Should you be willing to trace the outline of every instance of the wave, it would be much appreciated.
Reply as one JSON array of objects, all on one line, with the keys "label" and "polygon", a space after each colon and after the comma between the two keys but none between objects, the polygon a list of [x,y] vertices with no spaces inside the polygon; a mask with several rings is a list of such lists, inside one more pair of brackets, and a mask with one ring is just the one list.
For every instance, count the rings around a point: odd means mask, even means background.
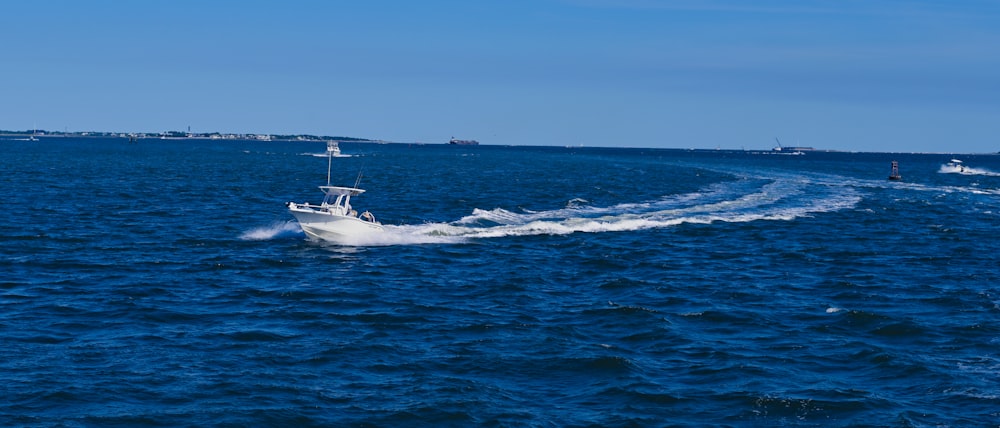
[{"label": "wave", "polygon": [[[1000,196],[1000,189],[979,187],[979,183],[974,183],[970,186],[950,186],[928,185],[916,183],[898,183],[894,186],[915,191],[968,194],[994,196]],[[874,185],[870,187],[879,187]]]}]

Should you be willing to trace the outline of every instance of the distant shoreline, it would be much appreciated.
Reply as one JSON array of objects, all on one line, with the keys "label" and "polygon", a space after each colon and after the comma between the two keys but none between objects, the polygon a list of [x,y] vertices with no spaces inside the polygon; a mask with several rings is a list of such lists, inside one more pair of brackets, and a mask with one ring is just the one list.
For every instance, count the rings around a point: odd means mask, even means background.
[{"label": "distant shoreline", "polygon": [[332,140],[342,142],[376,143],[380,141],[363,138],[336,136],[320,136],[304,134],[283,135],[279,134],[245,134],[212,132],[214,133],[192,133],[173,131],[158,133],[97,132],[54,132],[42,130],[14,131],[0,130],[0,138],[118,138],[142,140],[202,140],[225,141],[287,141],[318,142]]},{"label": "distant shoreline", "polygon": [[[384,140],[338,136],[320,136],[305,134],[284,135],[276,134],[194,133],[186,133],[174,131],[161,133],[79,132],[53,132],[41,130],[31,131],[14,131],[0,130],[0,140],[25,140],[33,137],[38,140],[49,139],[77,138],[81,139],[116,138],[150,141],[154,140],[177,141],[193,140],[204,141],[220,141],[297,142],[317,142],[332,141],[354,143],[425,145],[436,145],[433,143],[388,141]],[[771,149],[721,148],[640,147],[623,146],[564,146],[568,148],[614,149],[650,149],[665,150],[744,153],[758,155],[772,155],[797,157],[809,153],[857,153],[955,155],[1000,155],[1000,152],[895,152],[861,151],[807,148],[798,152],[778,151]],[[555,145],[538,147],[560,147]]]}]

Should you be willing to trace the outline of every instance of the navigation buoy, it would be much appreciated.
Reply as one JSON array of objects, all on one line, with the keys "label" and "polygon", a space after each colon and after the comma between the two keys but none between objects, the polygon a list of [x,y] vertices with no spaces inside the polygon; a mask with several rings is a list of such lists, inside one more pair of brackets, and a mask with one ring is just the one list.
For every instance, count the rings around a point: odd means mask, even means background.
[{"label": "navigation buoy", "polygon": [[898,166],[898,162],[896,161],[892,161],[891,164],[891,172],[888,178],[890,180],[901,180],[902,177],[899,173]]}]

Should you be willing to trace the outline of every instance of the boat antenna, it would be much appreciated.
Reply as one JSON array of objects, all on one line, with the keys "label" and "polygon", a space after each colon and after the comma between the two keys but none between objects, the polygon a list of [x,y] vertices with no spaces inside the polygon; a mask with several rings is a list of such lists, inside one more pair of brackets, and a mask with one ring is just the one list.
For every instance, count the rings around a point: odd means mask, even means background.
[{"label": "boat antenna", "polygon": [[356,181],[354,185],[354,188],[357,189],[360,184],[361,180],[363,176],[363,166],[361,170],[360,168]]},{"label": "boat antenna", "polygon": [[331,182],[331,174],[332,162],[333,154],[331,150],[327,150],[328,164],[327,182],[327,186],[329,187]]}]

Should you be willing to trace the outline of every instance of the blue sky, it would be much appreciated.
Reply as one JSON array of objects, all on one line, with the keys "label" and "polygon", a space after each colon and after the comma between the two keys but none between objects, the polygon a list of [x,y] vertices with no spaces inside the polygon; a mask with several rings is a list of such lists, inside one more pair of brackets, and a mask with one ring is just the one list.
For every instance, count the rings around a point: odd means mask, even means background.
[{"label": "blue sky", "polygon": [[863,151],[1000,152],[1000,2],[989,0],[921,1],[664,0],[344,1],[193,1],[189,0],[107,1],[0,1],[2,56],[0,71],[0,129],[147,132],[182,130],[245,133],[301,133],[362,137],[401,142],[443,143],[452,137],[476,139],[484,144],[693,148],[771,148],[776,137],[786,144]]}]

